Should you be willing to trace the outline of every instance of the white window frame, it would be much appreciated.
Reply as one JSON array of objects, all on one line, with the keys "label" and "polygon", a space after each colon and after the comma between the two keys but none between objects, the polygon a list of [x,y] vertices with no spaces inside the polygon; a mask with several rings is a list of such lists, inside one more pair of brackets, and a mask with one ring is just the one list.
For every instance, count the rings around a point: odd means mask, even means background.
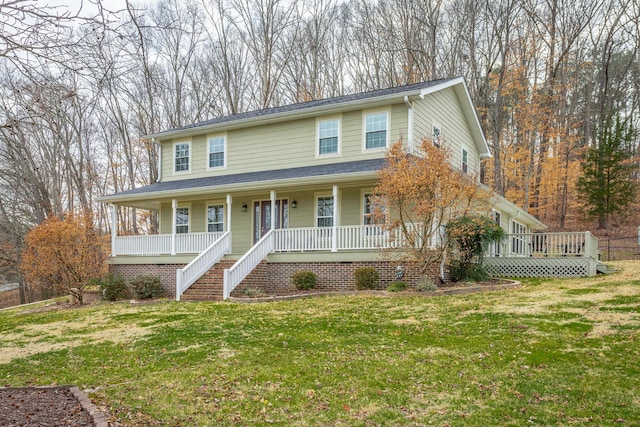
[{"label": "white window frame", "polygon": [[[206,232],[210,232],[209,227],[210,224],[221,224],[222,227],[220,231],[212,231],[215,232],[224,232],[225,230],[227,211],[226,213],[227,208],[225,202],[216,201],[211,202],[207,202],[205,205],[205,228]],[[222,222],[217,222],[209,223],[209,208],[215,206],[222,206]]]},{"label": "white window frame", "polygon": [[[462,148],[461,157],[461,171],[464,173],[469,173],[469,154],[468,150],[465,149],[467,148]],[[466,160],[465,162],[465,158],[466,156]]]},{"label": "white window frame", "polygon": [[[181,174],[186,174],[191,172],[192,158],[192,146],[191,141],[178,141],[173,143],[173,166],[172,170],[174,175]],[[187,158],[188,166],[186,170],[179,170],[181,171],[176,170],[176,162],[178,158],[176,155],[176,152],[178,145],[183,145],[187,145],[188,149],[188,156]]]},{"label": "white window frame", "polygon": [[[207,166],[207,171],[216,170],[221,170],[227,168],[227,134],[219,134],[217,135],[209,135],[207,138],[207,160],[206,158]],[[211,166],[210,161],[210,155],[214,153],[211,152],[211,141],[215,139],[223,139],[223,166]]]},{"label": "white window frame", "polygon": [[[366,213],[366,196],[374,196],[374,192],[370,190],[362,190],[360,200],[360,211],[361,225],[376,225],[381,225],[381,223],[375,223],[371,222],[368,224],[366,223],[365,219],[367,216],[371,217],[371,213]],[[386,216],[386,210],[387,212],[386,206],[382,206],[385,212],[385,218]]]},{"label": "white window frame", "polygon": [[[363,134],[362,139],[362,152],[370,152],[383,151],[389,148],[390,134],[390,112],[387,108],[383,110],[375,110],[367,111],[363,112],[362,125],[362,130]],[[386,134],[385,145],[382,147],[377,147],[367,148],[367,118],[379,114],[386,114]]]},{"label": "white window frame", "polygon": [[439,148],[442,146],[442,138],[443,140],[442,127],[437,123],[435,121],[432,125],[432,132],[431,137],[433,145]]},{"label": "white window frame", "polygon": [[[327,117],[320,118],[316,120],[316,158],[325,157],[337,156],[341,155],[341,145],[342,139],[341,135],[342,131],[341,121],[341,117],[337,116]],[[320,153],[320,142],[321,140],[320,127],[322,123],[333,122],[337,122],[337,145],[336,152],[326,153]]]},{"label": "white window frame", "polygon": [[[182,205],[178,205],[176,209],[176,212],[174,228],[176,234],[189,234],[191,231],[191,222],[192,212],[191,205],[189,204],[186,204]],[[187,209],[187,223],[185,224],[178,224],[178,210],[180,210],[181,209]],[[187,227],[186,232],[179,232],[178,229],[179,226],[186,226]]]},{"label": "white window frame", "polygon": [[[315,213],[314,214],[315,218],[314,225],[317,228],[327,229],[333,227],[333,223],[335,218],[335,208],[336,204],[332,193],[319,193],[314,195],[314,209]],[[327,198],[332,199],[332,216],[318,216],[319,204],[319,200]],[[331,218],[331,225],[326,225],[320,226],[318,220],[321,218]]]}]

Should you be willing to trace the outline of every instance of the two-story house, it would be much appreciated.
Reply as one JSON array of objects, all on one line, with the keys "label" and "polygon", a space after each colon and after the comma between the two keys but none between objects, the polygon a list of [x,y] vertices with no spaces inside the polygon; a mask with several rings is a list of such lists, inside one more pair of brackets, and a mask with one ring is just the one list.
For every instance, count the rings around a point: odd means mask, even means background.
[{"label": "two-story house", "polygon": [[[388,147],[397,140],[412,147],[426,137],[447,143],[453,154],[453,167],[472,175],[479,171],[481,159],[491,155],[463,78],[453,78],[319,100],[227,116],[150,135],[160,152],[158,183],[102,197],[101,201],[113,205],[113,230],[117,230],[117,208],[123,206],[155,210],[159,217],[159,235],[112,236],[111,271],[129,277],[141,274],[158,274],[169,293],[183,298],[226,299],[235,288],[262,287],[269,291],[288,285],[290,274],[309,268],[318,274],[320,288],[332,290],[352,289],[354,285],[353,271],[360,266],[373,266],[380,271],[383,284],[392,280],[398,262],[386,259],[381,250],[389,245],[388,240],[370,220],[370,197]],[[496,218],[507,232],[525,235],[545,225],[503,198],[497,197],[493,203]],[[523,246],[506,243],[493,249],[494,254],[525,250]]]}]

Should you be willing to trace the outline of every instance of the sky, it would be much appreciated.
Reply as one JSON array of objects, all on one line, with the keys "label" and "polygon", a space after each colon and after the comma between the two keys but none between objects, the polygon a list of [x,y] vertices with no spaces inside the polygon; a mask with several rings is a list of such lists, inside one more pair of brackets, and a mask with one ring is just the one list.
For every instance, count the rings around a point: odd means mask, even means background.
[{"label": "sky", "polygon": [[[94,16],[98,13],[98,8],[96,4],[99,0],[46,0],[44,1],[38,1],[45,6],[60,7],[58,11],[61,14],[63,9],[69,10],[72,15],[79,11],[80,11],[80,15],[87,17]],[[126,0],[101,0],[103,8],[113,11],[123,9],[125,8]],[[132,3],[136,4],[140,1],[133,0]]]}]

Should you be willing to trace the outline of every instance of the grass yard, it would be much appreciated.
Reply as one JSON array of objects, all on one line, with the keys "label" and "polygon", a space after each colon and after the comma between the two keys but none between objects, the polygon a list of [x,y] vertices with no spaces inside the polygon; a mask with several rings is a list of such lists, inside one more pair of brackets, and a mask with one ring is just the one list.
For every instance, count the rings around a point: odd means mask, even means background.
[{"label": "grass yard", "polygon": [[0,312],[0,386],[75,384],[89,391],[91,399],[123,425],[166,426],[263,425],[422,425],[477,426],[510,425],[640,425],[640,261],[613,263],[623,271],[609,276],[570,280],[529,280],[519,289],[458,296],[407,297],[341,296],[256,304],[164,302],[134,307],[127,302],[103,304],[71,310],[39,311],[31,307]]}]

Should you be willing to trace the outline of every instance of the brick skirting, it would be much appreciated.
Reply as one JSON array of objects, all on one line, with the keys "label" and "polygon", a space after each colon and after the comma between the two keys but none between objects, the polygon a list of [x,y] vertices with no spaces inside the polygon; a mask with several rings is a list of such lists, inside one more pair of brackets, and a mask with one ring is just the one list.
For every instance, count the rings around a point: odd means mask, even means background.
[{"label": "brick skirting", "polygon": [[[355,281],[355,270],[362,267],[372,267],[378,271],[380,278],[378,289],[385,289],[392,282],[396,280],[396,267],[400,264],[404,273],[403,280],[413,287],[420,278],[416,270],[410,264],[396,261],[310,262],[270,262],[262,261],[237,288],[233,291],[232,295],[241,297],[246,289],[257,289],[269,294],[291,291],[295,289],[290,278],[294,273],[304,270],[310,270],[317,274],[318,280],[316,289],[327,291],[351,291],[356,290]],[[163,265],[145,264],[113,264],[109,266],[111,274],[122,276],[127,282],[139,275],[152,275],[159,276],[168,298],[175,298],[176,270],[184,267],[184,264],[167,264]],[[439,273],[435,270],[428,275],[436,281]]]},{"label": "brick skirting", "polygon": [[[372,267],[378,271],[380,278],[378,289],[386,289],[390,283],[396,280],[396,267],[400,265],[404,273],[402,280],[414,286],[420,278],[415,268],[409,264],[396,261],[355,261],[353,262],[274,262],[268,263],[264,262],[259,266],[260,270],[256,269],[233,291],[232,296],[241,296],[244,290],[250,288],[262,290],[266,293],[278,293],[296,289],[289,278],[295,273],[304,270],[311,270],[317,275],[318,281],[316,289],[327,291],[356,291],[355,270],[362,267]],[[429,274],[436,282],[438,275],[435,270]]]},{"label": "brick skirting", "polygon": [[151,264],[111,264],[109,267],[109,272],[115,275],[121,276],[127,283],[132,279],[141,275],[146,275],[159,276],[163,287],[165,291],[165,296],[171,298],[175,298],[176,294],[176,270],[185,266],[185,264],[165,264],[161,265]]}]

